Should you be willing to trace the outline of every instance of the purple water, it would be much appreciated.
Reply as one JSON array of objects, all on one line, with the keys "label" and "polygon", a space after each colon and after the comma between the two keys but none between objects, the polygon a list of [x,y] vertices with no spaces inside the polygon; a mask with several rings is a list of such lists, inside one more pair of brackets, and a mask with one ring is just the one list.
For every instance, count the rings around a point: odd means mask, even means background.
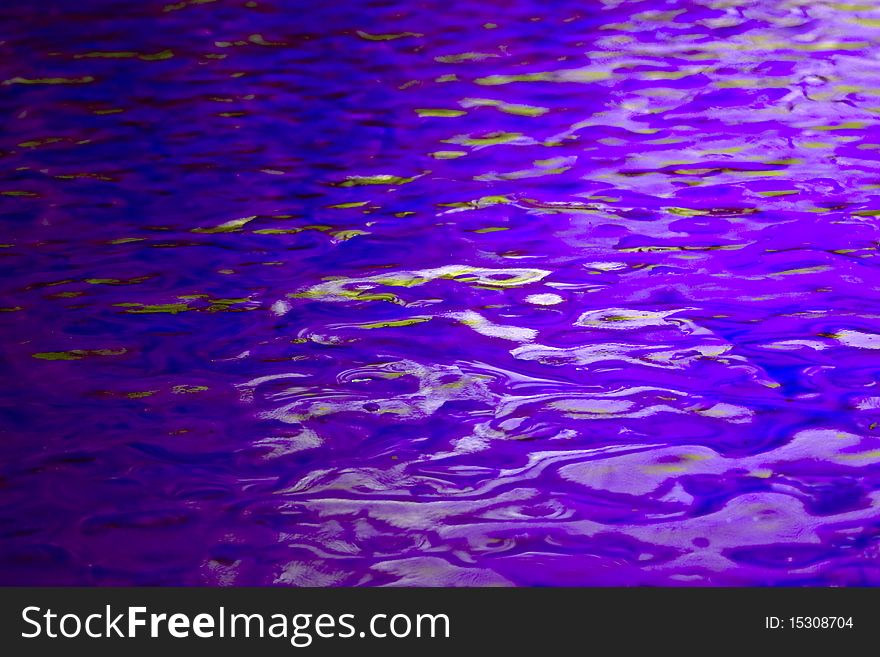
[{"label": "purple water", "polygon": [[880,230],[880,4],[808,0],[363,2],[69,0],[10,4],[0,9],[0,157],[5,169],[0,184],[0,584],[410,585],[880,585]]}]

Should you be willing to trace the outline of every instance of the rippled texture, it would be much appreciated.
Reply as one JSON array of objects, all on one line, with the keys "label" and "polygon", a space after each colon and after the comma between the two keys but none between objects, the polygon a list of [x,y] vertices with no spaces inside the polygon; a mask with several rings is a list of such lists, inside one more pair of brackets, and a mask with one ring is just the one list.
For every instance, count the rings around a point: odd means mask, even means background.
[{"label": "rippled texture", "polygon": [[0,251],[0,582],[36,584],[523,585],[880,585],[880,276],[877,269],[880,205],[880,5],[801,0],[364,2],[70,0],[4,4],[0,63],[2,240]]}]

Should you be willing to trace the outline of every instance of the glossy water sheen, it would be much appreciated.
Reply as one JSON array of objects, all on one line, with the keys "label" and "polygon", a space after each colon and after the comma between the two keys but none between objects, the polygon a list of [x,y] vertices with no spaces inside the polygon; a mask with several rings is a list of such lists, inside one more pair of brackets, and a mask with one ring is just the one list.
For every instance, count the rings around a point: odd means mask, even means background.
[{"label": "glossy water sheen", "polygon": [[0,579],[1,583],[375,585],[627,585],[880,584],[880,274],[878,268],[880,197],[880,4],[811,0],[362,2],[70,0],[4,4],[0,47],[1,161],[0,341]]}]

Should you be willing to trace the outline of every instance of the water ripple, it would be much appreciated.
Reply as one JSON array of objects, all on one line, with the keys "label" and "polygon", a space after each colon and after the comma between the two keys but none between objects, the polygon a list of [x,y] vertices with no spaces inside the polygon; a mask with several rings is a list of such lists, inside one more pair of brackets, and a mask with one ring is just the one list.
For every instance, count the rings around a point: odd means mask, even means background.
[{"label": "water ripple", "polygon": [[880,394],[875,390],[880,373],[878,121],[880,7],[823,1],[695,0],[667,3],[638,1],[459,3],[350,2],[326,7],[294,0],[143,2],[55,0],[5,9],[0,84],[7,129],[0,138],[4,235],[0,244],[0,582],[33,584],[524,585],[859,585],[879,583]]}]

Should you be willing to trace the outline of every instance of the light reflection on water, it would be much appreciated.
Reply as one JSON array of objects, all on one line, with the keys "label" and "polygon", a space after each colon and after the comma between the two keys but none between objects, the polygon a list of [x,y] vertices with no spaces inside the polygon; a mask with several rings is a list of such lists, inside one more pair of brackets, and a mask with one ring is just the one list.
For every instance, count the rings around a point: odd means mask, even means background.
[{"label": "light reflection on water", "polygon": [[878,289],[880,6],[817,1],[535,2],[347,2],[328,5],[280,0],[148,2],[78,0],[3,8],[0,77],[3,236],[0,251],[0,427],[0,579],[3,583],[385,585],[879,584],[880,340]]}]

